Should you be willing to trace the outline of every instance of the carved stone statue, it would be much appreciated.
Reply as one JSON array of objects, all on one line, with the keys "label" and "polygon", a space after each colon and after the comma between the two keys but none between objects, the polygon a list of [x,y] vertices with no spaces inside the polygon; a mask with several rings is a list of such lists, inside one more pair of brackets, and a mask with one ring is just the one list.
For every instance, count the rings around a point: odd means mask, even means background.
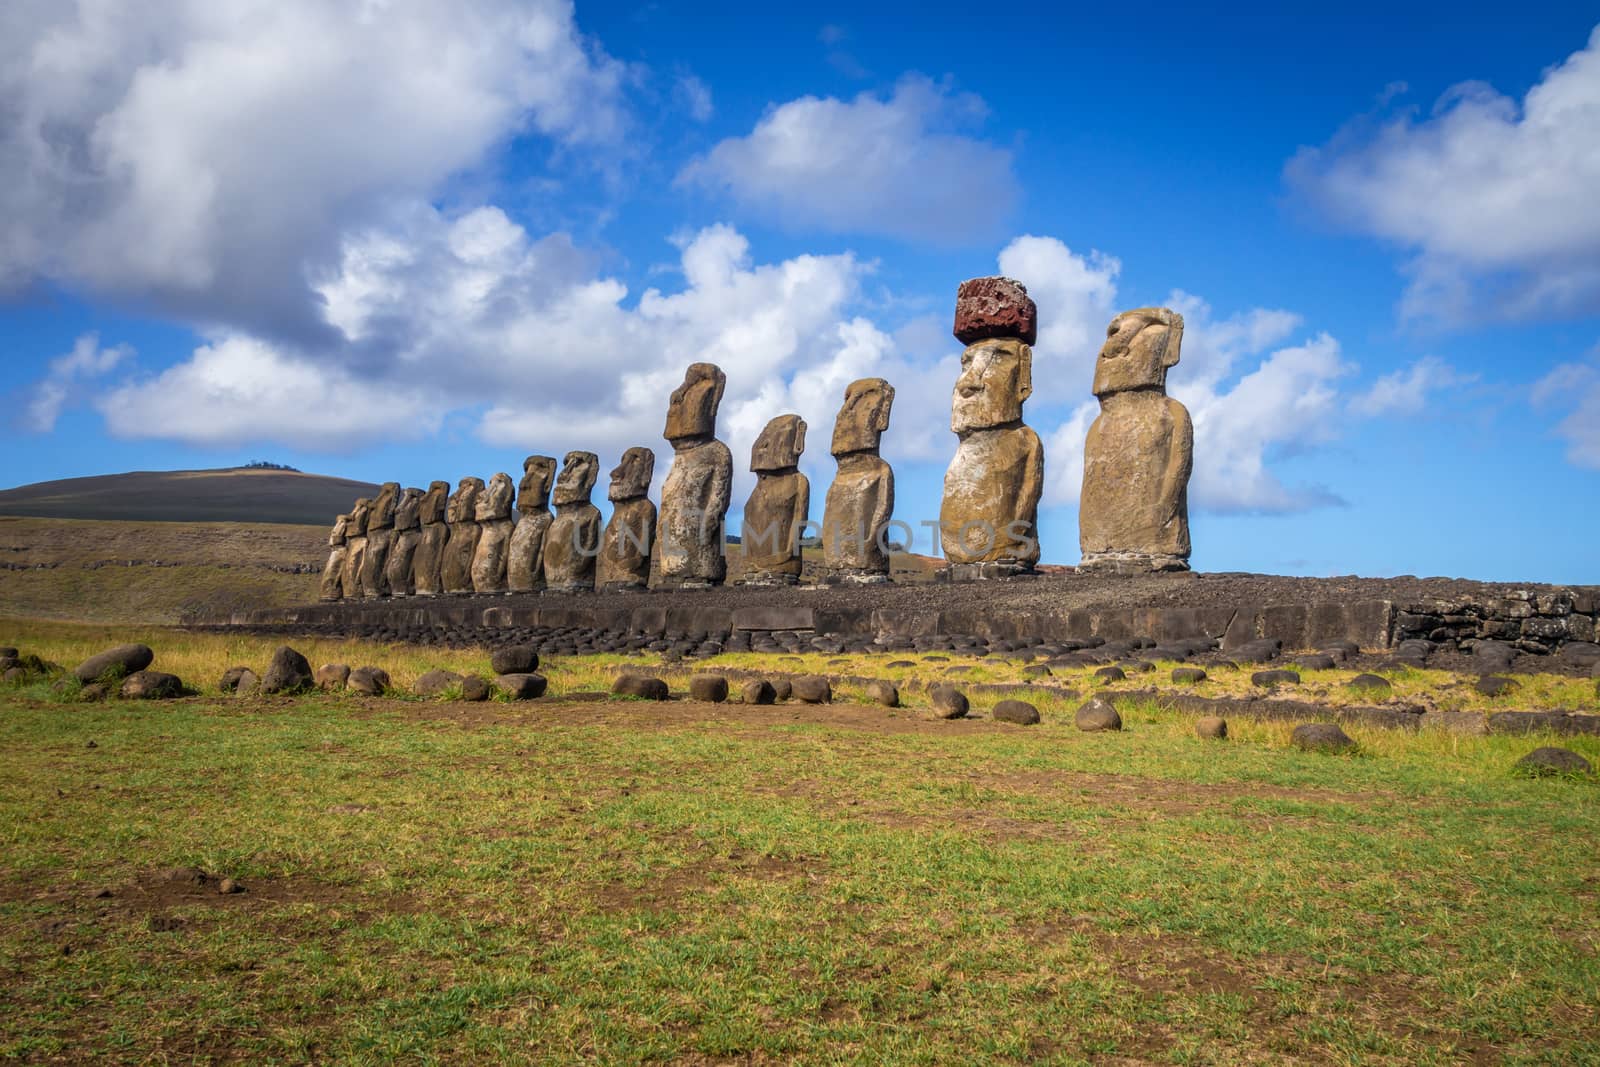
[{"label": "carved stone statue", "polygon": [[860,583],[888,581],[890,561],[885,545],[886,528],[894,509],[894,479],[891,467],[878,456],[881,434],[888,428],[895,389],[882,378],[866,378],[850,383],[835,423],[831,451],[839,463],[836,476],[826,495],[823,529],[824,569],[826,580]]},{"label": "carved stone statue", "polygon": [[441,566],[441,580],[446,594],[473,593],[471,567],[481,530],[476,520],[477,501],[485,486],[481,478],[469,476],[461,479],[447,506],[447,519],[449,526],[449,538],[445,546]]},{"label": "carved stone statue", "polygon": [[633,447],[625,452],[618,466],[611,471],[608,498],[614,505],[612,516],[605,529],[596,566],[596,584],[602,591],[638,591],[646,588],[650,576],[651,550],[655,538],[657,511],[647,497],[655,463],[654,451],[644,447]]},{"label": "carved stone statue", "polygon": [[1187,486],[1193,463],[1193,426],[1186,408],[1165,394],[1166,371],[1179,362],[1183,327],[1182,316],[1166,308],[1142,308],[1124,312],[1113,320],[1097,360],[1093,389],[1102,407],[1086,439],[1080,511],[1081,570],[1120,573],[1187,570],[1191,546],[1187,515]]},{"label": "carved stone statue", "polygon": [[345,599],[355,599],[360,596],[360,574],[366,551],[366,529],[372,501],[363,497],[355,501],[349,514],[346,530],[346,545],[347,549],[344,567],[341,577],[341,586]]},{"label": "carved stone statue", "polygon": [[320,599],[324,601],[339,601],[342,596],[342,578],[348,551],[346,541],[350,515],[342,514],[337,517],[328,539],[330,552],[322,575],[320,589]]},{"label": "carved stone statue", "polygon": [[674,448],[673,463],[663,486],[656,553],[662,587],[704,588],[722,583],[727,568],[723,548],[723,525],[729,502],[732,475],[731,454],[726,445],[715,438],[715,419],[727,378],[719,367],[708,363],[694,363],[688,368],[683,384],[672,393],[664,433]]},{"label": "carved stone statue", "polygon": [[406,597],[411,595],[414,587],[413,576],[414,559],[421,537],[419,512],[423,496],[421,489],[405,488],[396,507],[394,518],[394,536],[385,570],[386,581],[392,597]]},{"label": "carved stone statue", "polygon": [[514,593],[538,591],[544,588],[543,548],[546,535],[553,519],[547,505],[552,484],[556,475],[556,461],[551,456],[528,456],[524,462],[524,474],[518,486],[517,506],[519,517],[512,534],[508,551],[507,573],[509,590]]},{"label": "carved stone statue", "polygon": [[799,542],[809,519],[810,486],[807,477],[797,469],[805,447],[807,424],[798,414],[785,414],[770,420],[752,447],[750,470],[757,474],[757,482],[744,508],[741,541],[745,570],[740,580],[742,584],[761,585],[795,584],[803,571]]},{"label": "carved stone statue", "polygon": [[515,488],[509,475],[502,472],[492,476],[485,491],[478,498],[475,515],[480,531],[471,566],[471,580],[474,591],[482,595],[507,592],[507,567],[509,543],[513,530],[511,515]]},{"label": "carved stone statue", "polygon": [[397,482],[387,482],[382,485],[378,496],[374,499],[368,516],[366,549],[359,574],[360,596],[365,599],[388,596],[388,587],[385,578],[385,568],[392,540],[394,514],[400,488]]},{"label": "carved stone statue", "polygon": [[598,457],[592,452],[572,451],[567,453],[552,496],[556,514],[544,541],[544,574],[546,587],[550,592],[567,593],[591,591],[594,587],[596,561],[601,537],[600,512],[589,500],[598,472]]},{"label": "carved stone statue", "polygon": [[436,596],[443,590],[441,571],[448,535],[446,517],[450,487],[446,481],[432,481],[419,506],[418,515],[421,535],[412,564],[412,592],[418,596]]},{"label": "carved stone statue", "polygon": [[1022,405],[1032,391],[1030,338],[1036,335],[1036,308],[1021,284],[1007,278],[979,278],[962,283],[958,292],[956,336],[968,345],[962,356],[962,372],[953,391],[951,428],[959,437],[958,449],[946,473],[940,517],[941,546],[955,578],[1002,577],[1031,571],[1038,562],[1037,511],[1043,484],[1043,447],[1036,433],[1022,422]]}]

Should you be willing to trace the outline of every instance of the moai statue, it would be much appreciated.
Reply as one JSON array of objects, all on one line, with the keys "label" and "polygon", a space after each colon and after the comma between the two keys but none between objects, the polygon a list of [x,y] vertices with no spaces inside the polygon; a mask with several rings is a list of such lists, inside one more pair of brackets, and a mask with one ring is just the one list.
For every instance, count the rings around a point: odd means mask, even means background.
[{"label": "moai statue", "polygon": [[368,516],[366,549],[358,576],[361,599],[371,599],[388,595],[385,569],[393,537],[394,515],[400,488],[397,482],[389,482],[382,485],[378,496],[374,499]]},{"label": "moai statue", "polygon": [[1092,388],[1102,407],[1087,435],[1080,507],[1080,570],[1107,573],[1139,573],[1187,570],[1191,546],[1187,515],[1187,486],[1193,463],[1193,427],[1188,411],[1165,393],[1166,371],[1179,362],[1183,327],[1182,316],[1166,308],[1142,308],[1124,312],[1113,320],[1098,358]]},{"label": "moai statue", "polygon": [[355,501],[349,514],[346,530],[346,544],[347,550],[341,580],[341,586],[345,599],[355,599],[360,596],[360,574],[366,551],[366,529],[372,501],[363,497]]},{"label": "moai statue", "polygon": [[824,578],[831,582],[868,583],[889,581],[890,562],[885,539],[894,504],[894,478],[891,466],[879,457],[880,435],[888,428],[895,389],[882,378],[866,378],[850,383],[835,423],[831,451],[838,463],[836,476],[826,495],[823,528]]},{"label": "moai statue", "polygon": [[625,452],[618,466],[611,472],[608,498],[614,505],[612,516],[605,529],[596,566],[596,586],[604,592],[642,591],[647,587],[651,565],[651,549],[655,538],[657,511],[647,496],[655,465],[655,453],[647,447],[633,447]]},{"label": "moai statue", "polygon": [[436,596],[443,590],[441,571],[448,535],[446,516],[450,489],[448,481],[432,481],[419,506],[420,537],[412,565],[412,594],[418,596]]},{"label": "moai statue", "polygon": [[394,517],[394,534],[385,570],[385,576],[391,597],[406,597],[411,595],[414,587],[413,578],[414,559],[422,536],[419,516],[423,495],[421,490],[407,487],[402,493],[396,506]]},{"label": "moai statue", "polygon": [[783,585],[796,583],[803,572],[799,541],[809,520],[810,481],[797,468],[805,446],[807,424],[798,414],[785,414],[770,420],[752,447],[750,470],[757,475],[757,482],[744,508],[741,539],[745,569],[739,582],[749,585]]},{"label": "moai statue", "polygon": [[476,519],[478,498],[486,486],[480,478],[469,476],[461,479],[447,506],[447,521],[449,525],[449,537],[444,549],[441,566],[441,579],[444,591],[449,594],[473,593],[471,567],[481,530]]},{"label": "moai statue", "polygon": [[1022,422],[1022,404],[1031,393],[1031,346],[1036,338],[1036,307],[1021,284],[1003,276],[966,280],[959,286],[954,334],[967,346],[962,356],[962,372],[953,391],[951,428],[959,437],[958,448],[945,477],[940,519],[941,546],[949,563],[948,576],[957,579],[1004,577],[1031,572],[1038,561],[1037,512],[1043,485],[1044,452],[1037,434]]},{"label": "moai statue", "polygon": [[473,590],[480,594],[507,593],[507,566],[509,543],[513,530],[511,515],[515,488],[509,475],[502,472],[492,476],[485,491],[478,497],[475,515],[480,531],[470,569]]},{"label": "moai statue", "polygon": [[547,532],[553,519],[547,505],[556,472],[556,460],[547,456],[528,456],[524,462],[524,475],[518,487],[517,506],[519,517],[512,534],[508,551],[507,574],[509,590],[514,593],[538,591],[544,588],[543,548]]},{"label": "moai statue", "polygon": [[350,515],[342,514],[337,517],[328,539],[330,551],[321,579],[320,599],[324,601],[339,601],[342,596],[342,578],[348,552],[346,541]]},{"label": "moai statue", "polygon": [[561,593],[587,592],[594,588],[596,560],[601,536],[600,512],[589,500],[598,472],[598,457],[592,452],[572,451],[567,453],[552,496],[556,515],[546,535],[544,545],[544,575],[547,591]]},{"label": "moai statue", "polygon": [[721,584],[727,571],[723,545],[723,525],[729,502],[732,475],[731,454],[726,445],[715,438],[715,420],[727,379],[719,367],[708,363],[693,363],[687,370],[684,383],[672,393],[663,436],[673,444],[674,459],[663,487],[656,550],[661,586],[681,588],[704,588]]}]

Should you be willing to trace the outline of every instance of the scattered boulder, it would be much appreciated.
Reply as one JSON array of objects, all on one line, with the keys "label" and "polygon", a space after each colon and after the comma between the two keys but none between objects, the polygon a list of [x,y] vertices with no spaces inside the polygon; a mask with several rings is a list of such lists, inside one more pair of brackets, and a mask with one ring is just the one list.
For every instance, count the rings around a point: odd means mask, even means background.
[{"label": "scattered boulder", "polygon": [[1237,662],[1258,664],[1269,662],[1277,657],[1282,647],[1282,641],[1273,637],[1249,641],[1230,650],[1230,654]]},{"label": "scattered boulder", "polygon": [[379,667],[365,666],[351,671],[348,677],[348,688],[360,694],[371,696],[383,696],[391,687],[391,681],[388,673]]},{"label": "scattered boulder", "polygon": [[792,685],[790,681],[786,679],[778,679],[772,682],[775,694],[774,698],[776,702],[783,702],[789,700],[792,694]]},{"label": "scattered boulder", "polygon": [[1491,698],[1499,697],[1511,692],[1519,687],[1514,679],[1501,676],[1487,675],[1479,678],[1474,687],[1477,692]]},{"label": "scattered boulder", "polygon": [[513,700],[526,700],[537,699],[545,694],[548,684],[547,679],[542,675],[532,672],[502,674],[497,676],[493,683],[496,688]]},{"label": "scattered boulder", "polygon": [[335,691],[344,689],[350,683],[351,669],[347,664],[325,664],[315,670],[314,683],[320,689],[326,691]]},{"label": "scattered boulder", "polygon": [[222,895],[229,895],[243,893],[248,889],[241,883],[230,877],[223,877],[218,884],[218,893]]},{"label": "scattered boulder", "polygon": [[1086,732],[1120,731],[1123,725],[1120,715],[1110,701],[1099,697],[1091,699],[1080,707],[1075,714],[1075,724],[1079,730]]},{"label": "scattered boulder", "polygon": [[13,666],[0,673],[0,680],[7,684],[16,685],[24,683],[28,677],[28,672],[25,668],[18,666]]},{"label": "scattered boulder", "polygon": [[949,720],[966,716],[969,710],[969,702],[966,696],[954,686],[942,684],[930,688],[929,695],[935,713],[939,718]]},{"label": "scattered boulder", "polygon": [[1196,684],[1207,680],[1208,675],[1203,669],[1192,667],[1180,667],[1172,669],[1171,680],[1176,684]]},{"label": "scattered boulder", "polygon": [[744,683],[741,690],[743,702],[749,705],[772,705],[777,699],[776,691],[772,683],[764,679],[752,679]]},{"label": "scattered boulder", "polygon": [[271,662],[262,678],[261,691],[266,694],[295,693],[310,688],[314,682],[314,676],[309,663],[303,655],[289,646],[281,646],[274,654]]},{"label": "scattered boulder", "polygon": [[1295,671],[1284,669],[1274,669],[1254,672],[1251,677],[1252,684],[1258,687],[1269,688],[1289,684],[1298,684],[1301,680],[1300,675]]},{"label": "scattered boulder", "polygon": [[113,677],[124,677],[145,669],[153,662],[154,653],[147,645],[132,643],[114,647],[89,658],[77,666],[73,672],[80,682],[88,683],[99,680],[105,675],[114,672]]},{"label": "scattered boulder", "polygon": [[871,680],[865,685],[864,690],[867,699],[873,703],[890,708],[898,707],[900,702],[899,692],[896,686],[885,680]]},{"label": "scattered boulder", "polygon": [[664,680],[650,676],[624,674],[618,677],[611,688],[614,695],[659,701],[667,700],[670,695],[669,687]]},{"label": "scattered boulder", "polygon": [[170,699],[183,695],[183,684],[177,676],[159,671],[139,670],[127,676],[121,684],[119,695],[125,699]]},{"label": "scattered boulder", "polygon": [[1093,673],[1095,677],[1109,682],[1126,680],[1126,673],[1121,667],[1115,666],[1105,666],[1098,669]]},{"label": "scattered boulder", "polygon": [[470,702],[480,702],[488,700],[492,691],[489,682],[481,677],[473,675],[463,677],[461,684],[461,699]]},{"label": "scattered boulder", "polygon": [[802,675],[790,680],[791,694],[794,699],[810,704],[830,703],[832,699],[831,685],[827,678],[817,675]]},{"label": "scattered boulder", "polygon": [[1579,754],[1568,749],[1554,746],[1539,747],[1520,759],[1514,765],[1514,769],[1521,773],[1533,776],[1586,775],[1593,771],[1590,762]]},{"label": "scattered boulder", "polygon": [[721,675],[708,673],[692,675],[689,681],[689,693],[691,698],[698,701],[717,703],[726,701],[729,691],[727,680]]},{"label": "scattered boulder", "polygon": [[1298,656],[1295,662],[1302,670],[1327,670],[1334,669],[1337,663],[1333,655],[1323,653]]},{"label": "scattered boulder", "polygon": [[1035,678],[1052,676],[1053,672],[1050,667],[1044,664],[1031,664],[1023,668],[1021,673],[1024,677]]},{"label": "scattered boulder", "polygon": [[540,659],[537,648],[531,645],[515,645],[495,650],[492,654],[490,662],[492,670],[498,675],[528,674],[537,671],[540,664]]},{"label": "scattered boulder", "polygon": [[1219,716],[1212,715],[1202,717],[1195,722],[1195,733],[1199,738],[1214,740],[1226,740],[1228,736],[1228,729],[1226,720]]},{"label": "scattered boulder", "polygon": [[437,669],[425,673],[417,679],[413,686],[413,690],[418,696],[429,697],[439,696],[449,689],[462,683],[465,676],[455,672]]},{"label": "scattered boulder", "polygon": [[1379,675],[1368,673],[1363,673],[1356,676],[1346,683],[1347,688],[1364,692],[1373,697],[1385,696],[1392,692],[1392,684],[1386,679]]},{"label": "scattered boulder", "polygon": [[[111,694],[111,687],[105,682],[93,682],[81,687],[77,695],[78,700],[82,702],[96,702],[106,700]],[[94,742],[89,742],[92,747]]]},{"label": "scattered boulder", "polygon": [[1351,751],[1357,747],[1357,743],[1344,732],[1338,725],[1330,723],[1306,723],[1295,727],[1291,736],[1291,745],[1306,751],[1335,752]]},{"label": "scattered boulder", "polygon": [[218,688],[220,692],[228,694],[238,694],[247,677],[250,681],[248,691],[253,691],[259,684],[259,679],[249,667],[243,666],[234,666],[225,671],[218,683]]},{"label": "scattered boulder", "polygon": [[993,708],[992,717],[997,721],[1027,726],[1038,724],[1041,720],[1040,713],[1034,705],[1020,700],[1009,699],[998,702]]},{"label": "scattered boulder", "polygon": [[1515,650],[1513,646],[1504,642],[1489,640],[1477,641],[1472,650],[1472,658],[1478,670],[1485,674],[1508,671],[1512,669],[1515,657]]}]

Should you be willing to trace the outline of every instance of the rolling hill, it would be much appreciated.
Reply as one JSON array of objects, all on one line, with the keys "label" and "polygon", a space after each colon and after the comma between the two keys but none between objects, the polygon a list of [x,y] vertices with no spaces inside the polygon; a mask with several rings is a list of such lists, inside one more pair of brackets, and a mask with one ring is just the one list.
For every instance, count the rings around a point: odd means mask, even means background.
[{"label": "rolling hill", "polygon": [[42,482],[0,491],[0,515],[49,518],[151,522],[235,522],[330,526],[336,515],[347,510],[356,497],[376,495],[380,487],[369,483],[272,468],[230,468],[188,471],[142,471]]}]

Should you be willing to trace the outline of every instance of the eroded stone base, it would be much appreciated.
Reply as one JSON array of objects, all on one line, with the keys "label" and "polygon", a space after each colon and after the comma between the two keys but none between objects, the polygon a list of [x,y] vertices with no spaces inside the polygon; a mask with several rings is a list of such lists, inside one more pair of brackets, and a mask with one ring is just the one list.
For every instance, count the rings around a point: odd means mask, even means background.
[{"label": "eroded stone base", "polygon": [[1077,566],[1078,572],[1099,575],[1137,575],[1155,573],[1188,572],[1190,568],[1187,558],[1168,555],[1128,552],[1086,554]]},{"label": "eroded stone base", "polygon": [[889,575],[875,571],[837,571],[823,575],[822,582],[827,585],[870,585],[885,584],[891,581]]},{"label": "eroded stone base", "polygon": [[1006,561],[1002,560],[967,564],[950,564],[938,573],[941,580],[952,582],[967,582],[1037,577],[1037,572],[1032,566],[1016,561]]}]

